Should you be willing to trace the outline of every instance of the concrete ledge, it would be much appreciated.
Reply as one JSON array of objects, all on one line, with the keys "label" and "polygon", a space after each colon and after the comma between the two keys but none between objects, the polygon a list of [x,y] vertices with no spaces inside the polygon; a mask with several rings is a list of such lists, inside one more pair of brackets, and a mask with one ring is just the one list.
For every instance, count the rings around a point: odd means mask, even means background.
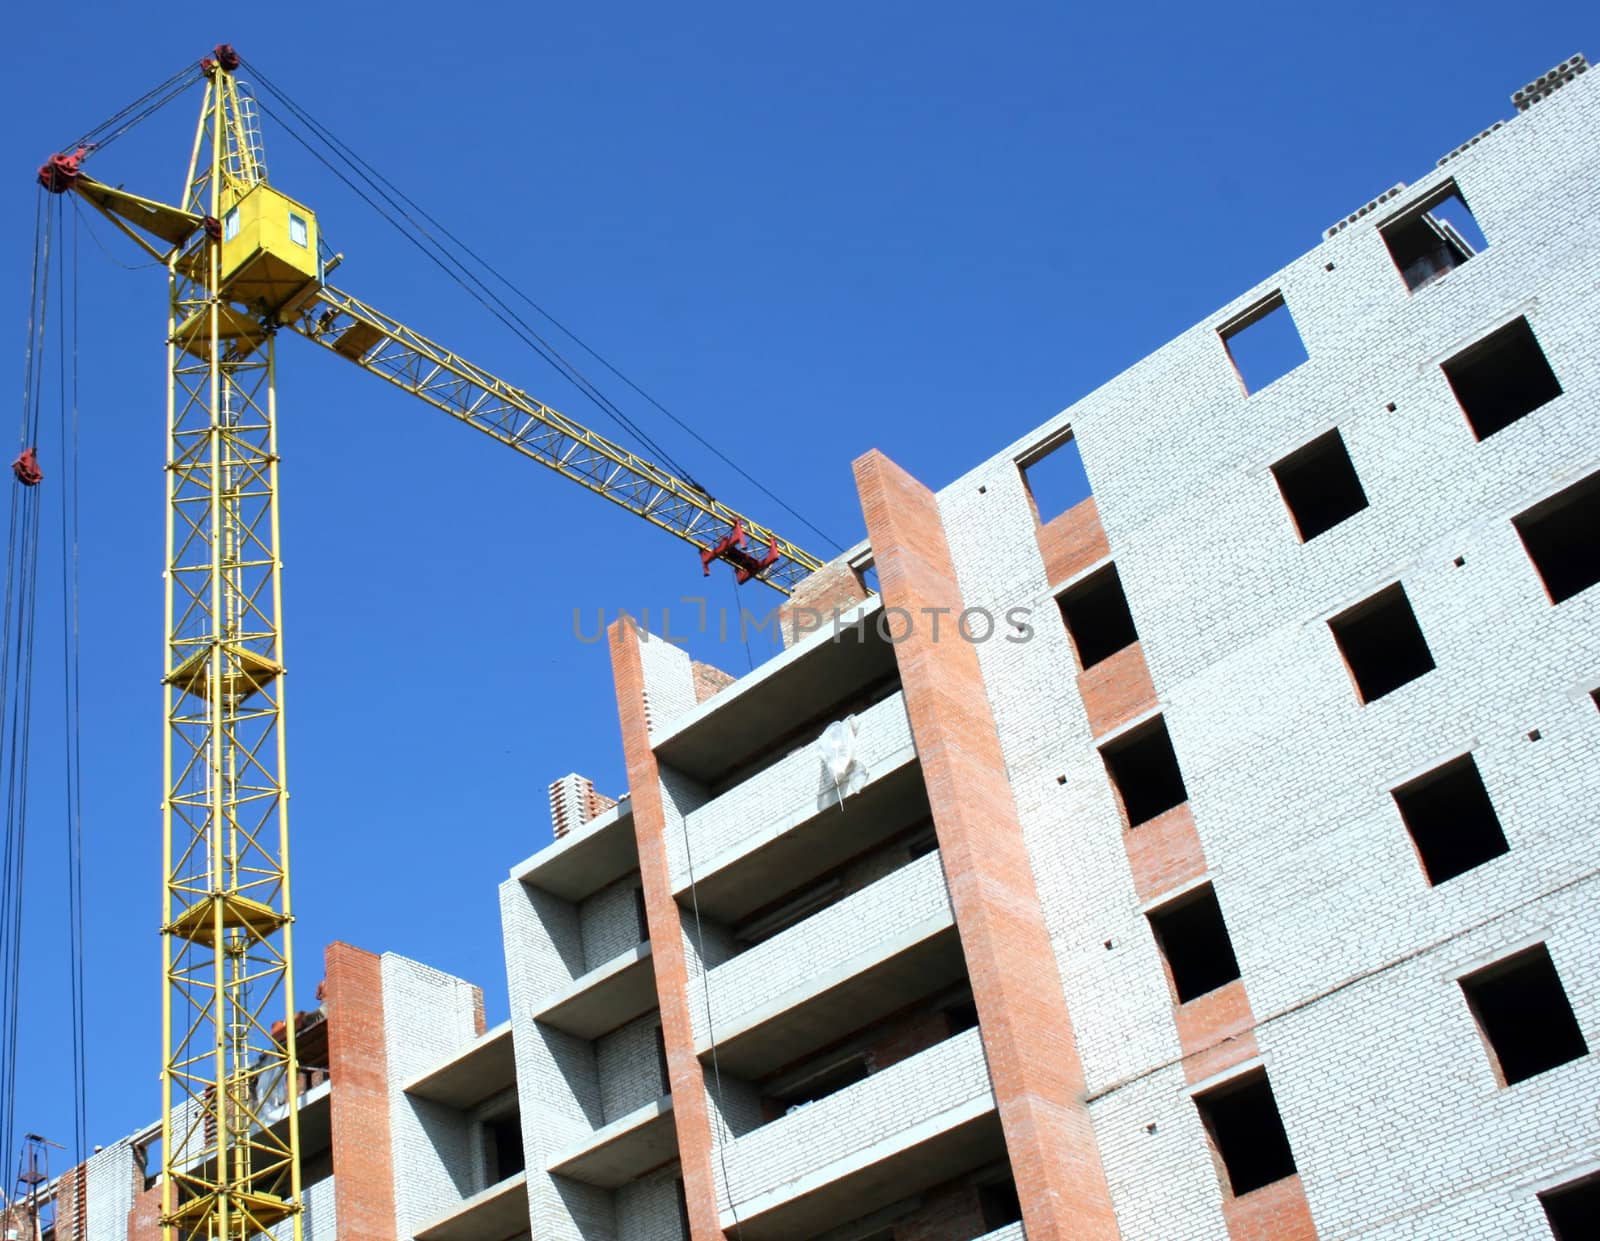
[{"label": "concrete ledge", "polygon": [[605,964],[575,980],[571,985],[546,1001],[533,1015],[536,1020],[587,1040],[591,1040],[653,1009],[657,1004],[653,955],[650,944],[644,943],[622,953]]},{"label": "concrete ledge", "polygon": [[[719,1019],[712,1010],[719,1065],[724,1072],[754,1079],[838,1039],[841,1030],[856,1029],[901,1008],[964,976],[966,965],[950,913],[925,919],[835,964],[823,977],[811,977],[757,1007]],[[712,1040],[702,1031],[696,1037],[696,1054],[709,1056]]]},{"label": "concrete ledge", "polygon": [[464,1200],[456,1210],[439,1218],[415,1233],[415,1241],[484,1241],[488,1238],[510,1237],[527,1232],[530,1226],[526,1174],[518,1173]]},{"label": "concrete ledge", "polygon": [[[738,1223],[745,1241],[791,1241],[795,1237],[812,1235],[876,1206],[921,1190],[1004,1155],[1005,1146],[992,1096],[968,1101],[761,1194],[736,1202]],[[735,1222],[734,1209],[724,1205],[719,1221],[731,1231]]]},{"label": "concrete ledge", "polygon": [[516,1084],[516,1077],[511,1025],[508,1021],[485,1033],[444,1063],[414,1078],[402,1087],[404,1093],[444,1104],[463,1111]]},{"label": "concrete ledge", "polygon": [[564,899],[576,902],[611,883],[638,867],[630,798],[624,797],[617,805],[511,868],[510,877],[540,888]]},{"label": "concrete ledge", "polygon": [[794,727],[827,711],[831,705],[852,697],[864,687],[896,673],[893,648],[875,632],[881,603],[876,596],[841,614],[840,628],[861,625],[861,641],[850,633],[835,643],[831,616],[824,627],[711,697],[674,718],[671,723],[649,737],[659,761],[701,783],[712,784],[767,752]]},{"label": "concrete ledge", "polygon": [[677,1138],[673,1123],[671,1095],[665,1095],[595,1131],[587,1140],[557,1154],[548,1166],[549,1172],[603,1188],[614,1189],[631,1182],[644,1173],[671,1160],[677,1153]]}]

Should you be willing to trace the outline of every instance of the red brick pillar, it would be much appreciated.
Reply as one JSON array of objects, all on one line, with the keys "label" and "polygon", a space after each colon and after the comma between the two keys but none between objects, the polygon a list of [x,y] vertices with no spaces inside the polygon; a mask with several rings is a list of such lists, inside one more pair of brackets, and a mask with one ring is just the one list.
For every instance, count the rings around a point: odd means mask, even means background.
[{"label": "red brick pillar", "polygon": [[336,1215],[340,1241],[397,1241],[380,957],[344,943],[332,943],[325,953],[326,981],[325,985],[331,1088],[331,1120]]},{"label": "red brick pillar", "polygon": [[158,1180],[152,1187],[137,1191],[128,1218],[128,1241],[164,1241],[160,1220],[162,1205],[162,1186]]},{"label": "red brick pillar", "polygon": [[665,835],[666,819],[657,761],[650,744],[646,711],[644,670],[637,631],[631,623],[616,622],[609,631],[614,677],[660,1010],[691,1241],[722,1241],[713,1159],[714,1148],[702,1066],[695,1051],[688,986],[688,971],[679,907],[674,897]]},{"label": "red brick pillar", "polygon": [[[895,648],[910,722],[929,797],[953,908],[980,1019],[981,1032],[1029,1241],[1099,1241],[1120,1236],[1086,1104],[1083,1072],[975,649],[955,633],[955,620],[964,606],[935,500],[930,491],[876,450],[855,461],[854,468],[885,609],[905,609],[909,616],[888,614],[892,633],[910,632]],[[931,623],[933,608],[946,608],[936,642]]]}]

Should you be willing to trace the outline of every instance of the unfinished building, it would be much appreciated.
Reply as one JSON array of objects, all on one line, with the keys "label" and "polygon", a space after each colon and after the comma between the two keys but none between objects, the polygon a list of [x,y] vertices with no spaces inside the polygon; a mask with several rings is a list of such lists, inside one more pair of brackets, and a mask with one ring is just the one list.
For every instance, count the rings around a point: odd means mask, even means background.
[{"label": "unfinished building", "polygon": [[[1600,941],[1593,921],[1600,737],[1600,224],[1590,180],[1600,153],[1600,87],[1576,58],[1515,96],[1519,112],[1328,230],[1324,242],[1070,408],[935,493],[876,452],[854,463],[867,539],[813,578],[793,602],[787,649],[736,681],[624,623],[609,632],[629,793],[613,804],[575,776],[552,790],[558,838],[513,869],[500,890],[511,1021],[487,1031],[475,989],[404,959],[330,949],[322,1029],[330,1081],[305,1082],[310,1236],[348,1241],[782,1241],[1368,1239],[1593,1237],[1600,1217]],[[155,1238],[154,1206],[130,1138],[59,1182],[57,1239]],[[1053,512],[1047,472],[1079,450],[1094,496]]]}]

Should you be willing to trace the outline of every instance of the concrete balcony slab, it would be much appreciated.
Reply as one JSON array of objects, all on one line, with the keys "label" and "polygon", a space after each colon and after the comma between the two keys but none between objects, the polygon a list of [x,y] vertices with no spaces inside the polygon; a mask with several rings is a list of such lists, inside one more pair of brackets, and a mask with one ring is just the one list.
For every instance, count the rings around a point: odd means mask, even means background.
[{"label": "concrete balcony slab", "polygon": [[415,1241],[485,1241],[490,1238],[505,1238],[528,1232],[530,1225],[529,1208],[525,1173],[518,1173],[464,1200],[457,1209],[437,1219],[415,1233]]},{"label": "concrete balcony slab", "polygon": [[589,1139],[556,1155],[549,1165],[549,1172],[603,1188],[614,1189],[631,1182],[644,1173],[667,1162],[677,1155],[677,1142],[670,1095],[666,1095],[626,1115],[596,1131]]},{"label": "concrete balcony slab", "polygon": [[643,943],[618,955],[609,962],[581,976],[569,986],[548,999],[533,1015],[536,1020],[584,1039],[591,1040],[653,1009],[658,1003],[651,946]]},{"label": "concrete balcony slab", "polygon": [[464,1112],[496,1094],[515,1086],[516,1078],[511,1026],[509,1020],[480,1036],[455,1056],[404,1085],[403,1089],[407,1094],[441,1103]]}]

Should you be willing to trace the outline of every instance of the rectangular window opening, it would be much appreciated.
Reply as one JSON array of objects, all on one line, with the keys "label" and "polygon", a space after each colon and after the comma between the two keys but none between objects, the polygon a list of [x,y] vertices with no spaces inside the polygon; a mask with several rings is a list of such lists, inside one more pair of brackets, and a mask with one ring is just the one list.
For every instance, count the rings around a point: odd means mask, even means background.
[{"label": "rectangular window opening", "polygon": [[650,938],[646,901],[642,887],[633,889],[636,920],[636,926],[638,938],[641,943],[648,942]]},{"label": "rectangular window opening", "polygon": [[1588,1054],[1588,1049],[1546,945],[1542,943],[1459,980],[1469,1007],[1490,1050],[1501,1085],[1510,1086]]},{"label": "rectangular window opening", "polygon": [[1436,665],[1402,586],[1398,582],[1329,621],[1331,631],[1349,669],[1363,703],[1371,703],[1432,670]]},{"label": "rectangular window opening", "polygon": [[978,1197],[983,1226],[987,1232],[1023,1220],[1019,1196],[1014,1178],[1008,1177],[1004,1180],[978,1186]]},{"label": "rectangular window opening", "polygon": [[1527,320],[1521,316],[1441,364],[1442,369],[1477,440],[1482,441],[1561,395],[1563,390]]},{"label": "rectangular window opening", "polygon": [[515,1113],[485,1122],[484,1131],[487,1183],[493,1185],[526,1169],[519,1113]]},{"label": "rectangular window opening", "polygon": [[1463,755],[1391,792],[1431,885],[1439,885],[1508,852],[1509,847],[1473,756]]},{"label": "rectangular window opening", "polygon": [[1102,749],[1102,756],[1113,784],[1122,802],[1130,828],[1137,827],[1187,800],[1187,791],[1164,720],[1158,718],[1150,724],[1112,742]]},{"label": "rectangular window opening", "polygon": [[1351,517],[1368,506],[1368,501],[1339,431],[1334,429],[1315,439],[1274,464],[1270,469],[1303,542],[1307,542]]},{"label": "rectangular window opening", "polygon": [[1046,444],[1021,459],[1018,464],[1026,490],[1034,506],[1036,517],[1041,524],[1046,523],[1075,506],[1090,495],[1090,487],[1076,439],[1070,435]]},{"label": "rectangular window opening", "polygon": [[1081,669],[1088,669],[1136,642],[1138,636],[1115,565],[1108,565],[1063,593],[1059,601],[1062,617],[1075,648]]},{"label": "rectangular window opening", "polygon": [[1280,290],[1218,330],[1227,351],[1247,395],[1253,394],[1307,361],[1309,355]]},{"label": "rectangular window opening", "polygon": [[1555,1241],[1586,1241],[1600,1235],[1600,1172],[1541,1193],[1539,1198]]},{"label": "rectangular window opening", "polygon": [[1455,183],[1450,182],[1425,202],[1412,208],[1395,220],[1381,226],[1379,232],[1409,291],[1415,292],[1463,264],[1487,247],[1487,241]]},{"label": "rectangular window opening", "polygon": [[1212,886],[1208,884],[1204,888],[1150,914],[1149,921],[1166,962],[1178,1002],[1186,1003],[1239,978],[1240,971],[1218,900]]},{"label": "rectangular window opening", "polygon": [[226,213],[223,219],[223,242],[234,240],[239,234],[241,225],[239,208],[236,206]]},{"label": "rectangular window opening", "polygon": [[672,1090],[667,1052],[664,1037],[664,1028],[660,1025],[656,1025],[653,1030],[660,1087],[659,1094],[663,1096],[671,1094]]},{"label": "rectangular window opening", "polygon": [[302,247],[309,247],[308,225],[305,218],[291,212],[288,218],[288,231],[291,242]]},{"label": "rectangular window opening", "polygon": [[1595,473],[1514,518],[1513,523],[1553,603],[1561,603],[1600,581],[1600,472]]},{"label": "rectangular window opening", "polygon": [[1224,1167],[1231,1192],[1237,1198],[1295,1173],[1296,1167],[1290,1145],[1265,1072],[1259,1071],[1198,1096],[1195,1101],[1215,1150]]}]

